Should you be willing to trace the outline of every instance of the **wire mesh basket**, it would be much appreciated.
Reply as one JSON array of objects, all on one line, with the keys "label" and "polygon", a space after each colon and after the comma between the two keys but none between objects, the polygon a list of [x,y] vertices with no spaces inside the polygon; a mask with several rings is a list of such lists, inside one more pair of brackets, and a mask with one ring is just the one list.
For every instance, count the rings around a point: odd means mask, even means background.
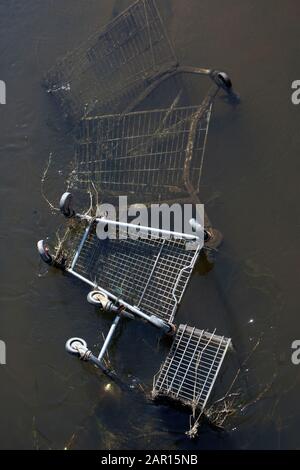
[{"label": "wire mesh basket", "polygon": [[218,336],[216,334],[185,325],[179,325],[178,329],[171,348],[159,371],[154,378],[152,393],[153,397],[163,396],[171,398],[191,407],[202,411],[205,407],[213,387],[231,341],[230,339]]},{"label": "wire mesh basket", "polygon": [[[127,305],[129,309],[138,309],[149,316],[153,315],[169,323],[173,322],[176,311],[188,284],[194,266],[199,254],[201,245],[198,241],[192,250],[187,244],[196,240],[194,236],[169,231],[168,237],[158,234],[153,237],[152,229],[141,237],[136,234],[128,235],[127,230],[131,228],[131,224],[125,224],[118,227],[117,239],[108,238],[102,241],[97,234],[97,223],[105,223],[97,218],[98,222],[82,223],[74,244],[74,236],[71,234],[72,250],[69,245],[66,252],[66,242],[57,256],[64,258],[64,266],[67,271],[93,286],[98,287],[112,298],[117,299],[120,304]],[[104,219],[108,226],[114,222]]]},{"label": "wire mesh basket", "polygon": [[208,102],[199,107],[184,107],[159,110],[153,110],[85,119],[81,121],[80,131],[76,147],[76,153],[73,183],[77,188],[90,189],[92,184],[100,193],[116,195],[124,194],[133,195],[142,202],[148,196],[154,199],[180,199],[198,192],[212,104]]},{"label": "wire mesh basket", "polygon": [[167,36],[159,13],[154,0],[139,0],[106,25],[102,31],[95,34],[85,43],[62,59],[49,71],[45,78],[45,85],[58,101],[66,116],[77,122],[83,115],[122,111],[135,99],[137,95],[147,88],[151,82],[165,70],[169,70],[177,61],[173,49]]}]

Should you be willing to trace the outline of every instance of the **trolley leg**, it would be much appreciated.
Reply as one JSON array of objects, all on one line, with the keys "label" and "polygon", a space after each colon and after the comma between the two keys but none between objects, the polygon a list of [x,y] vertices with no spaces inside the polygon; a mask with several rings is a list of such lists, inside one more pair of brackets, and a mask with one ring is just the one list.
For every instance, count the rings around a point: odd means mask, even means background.
[{"label": "trolley leg", "polygon": [[65,347],[67,352],[80,358],[85,361],[91,362],[98,366],[100,369],[107,373],[108,369],[104,366],[103,361],[104,356],[106,352],[114,334],[119,322],[121,317],[119,313],[115,318],[111,326],[108,334],[97,358],[88,348],[87,343],[81,338],[74,337],[68,340]]},{"label": "trolley leg", "polygon": [[105,367],[101,361],[95,356],[91,353],[89,357],[88,361],[93,364],[100,368],[103,373],[110,378],[123,390],[129,390],[130,388],[126,383],[122,382],[122,380],[117,376],[115,372],[112,371]]},{"label": "trolley leg", "polygon": [[97,357],[88,349],[87,344],[85,340],[77,337],[71,338],[66,342],[65,348],[68,353],[75,356],[84,361],[90,362],[98,367],[103,373],[109,377],[122,389],[128,389],[129,387],[120,380],[116,374],[116,373],[106,367],[103,362],[102,359],[112,338],[113,334],[120,319],[119,315],[115,319],[109,333],[103,346],[100,352],[99,357]]},{"label": "trolley leg", "polygon": [[105,354],[111,341],[116,329],[119,322],[121,318],[118,314],[115,318],[103,345],[98,356],[98,361],[102,361]]}]

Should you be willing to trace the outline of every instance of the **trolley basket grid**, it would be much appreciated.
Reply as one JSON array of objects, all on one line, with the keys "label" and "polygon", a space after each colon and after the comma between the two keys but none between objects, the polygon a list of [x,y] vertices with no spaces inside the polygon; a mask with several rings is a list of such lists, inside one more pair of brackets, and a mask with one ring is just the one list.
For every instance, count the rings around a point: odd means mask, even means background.
[{"label": "trolley basket grid", "polygon": [[120,115],[114,115],[83,119],[80,125],[80,132],[76,147],[75,167],[76,183],[79,188],[90,188],[92,182],[96,189],[113,194],[139,194],[153,196],[154,191],[170,198],[192,192],[198,192],[209,123],[211,114],[212,102],[198,106],[184,107],[131,113]]},{"label": "trolley basket grid", "polygon": [[[150,233],[137,238],[133,233],[125,239],[120,238],[125,229],[130,229],[131,224],[124,224],[125,227],[118,227],[119,233],[117,239],[108,239],[102,240],[98,238],[96,231],[97,222],[92,222],[85,231],[78,249],[68,268],[69,272],[81,277],[85,281],[93,284],[118,299],[121,304],[125,303],[144,312],[149,315],[153,315],[167,322],[172,323],[179,303],[184,293],[194,266],[200,251],[200,246],[195,237],[177,233],[176,239],[170,231],[170,237],[154,236]],[[195,246],[191,249],[186,245],[194,240]],[[110,224],[109,220],[105,219],[105,223]]]},{"label": "trolley basket grid", "polygon": [[203,410],[205,407],[231,341],[229,338],[221,337],[214,334],[185,325],[180,325],[167,358],[154,378],[153,389],[152,393],[154,397],[159,396],[166,396],[182,402],[184,404]]},{"label": "trolley basket grid", "polygon": [[136,97],[140,93],[148,87],[152,80],[164,70],[174,67],[178,62],[166,33],[154,0],[139,0],[105,26],[102,31],[95,34],[85,43],[59,61],[48,73],[45,80],[45,84],[56,98],[67,115],[74,120],[78,120],[85,114],[102,112],[123,111]]}]

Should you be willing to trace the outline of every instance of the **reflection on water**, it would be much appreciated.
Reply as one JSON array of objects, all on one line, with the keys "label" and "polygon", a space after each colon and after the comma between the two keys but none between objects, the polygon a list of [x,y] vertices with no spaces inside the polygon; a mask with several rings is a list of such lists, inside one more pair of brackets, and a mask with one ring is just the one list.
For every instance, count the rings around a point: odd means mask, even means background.
[{"label": "reflection on water", "polygon": [[[234,412],[224,424],[225,430],[216,429],[204,420],[198,439],[190,441],[185,434],[189,413],[161,403],[155,405],[142,394],[121,393],[115,386],[107,387],[107,379],[94,369],[70,358],[63,352],[66,338],[77,335],[84,337],[92,347],[98,347],[111,319],[99,314],[85,302],[86,287],[52,269],[42,277],[34,245],[37,239],[55,233],[60,221],[58,215],[51,215],[40,193],[41,176],[50,152],[62,164],[48,181],[47,193],[53,202],[63,190],[67,171],[63,163],[72,158],[72,141],[54,105],[41,87],[41,78],[58,57],[77,46],[97,28],[130,2],[90,0],[88,8],[83,0],[44,1],[42,8],[39,2],[15,0],[8,6],[0,5],[1,78],[7,83],[8,102],[0,110],[1,193],[4,204],[1,211],[1,305],[0,336],[7,343],[7,365],[0,368],[0,402],[6,405],[1,407],[0,448],[156,448],[160,449],[233,448],[276,448],[299,447],[297,427],[299,387],[297,369],[290,362],[290,346],[300,329],[297,305],[299,224],[295,224],[299,163],[296,151],[299,147],[298,112],[290,103],[290,84],[297,76],[300,64],[297,52],[299,5],[295,0],[262,2],[226,0],[184,2],[173,0],[159,4],[181,63],[218,67],[229,71],[242,98],[241,106],[233,109],[221,100],[216,103],[204,165],[201,194],[211,219],[224,235],[224,243],[212,270],[201,259],[178,313],[178,320],[221,332],[233,338],[235,351],[225,367],[214,399],[221,399],[240,369],[230,393],[235,394]],[[151,380],[169,346],[157,337],[156,332],[139,323],[124,323],[122,331],[110,353],[110,359],[123,377],[136,376],[150,390]],[[282,240],[283,227],[289,227],[287,236]],[[136,356],[137,344],[141,353],[137,363]]]}]

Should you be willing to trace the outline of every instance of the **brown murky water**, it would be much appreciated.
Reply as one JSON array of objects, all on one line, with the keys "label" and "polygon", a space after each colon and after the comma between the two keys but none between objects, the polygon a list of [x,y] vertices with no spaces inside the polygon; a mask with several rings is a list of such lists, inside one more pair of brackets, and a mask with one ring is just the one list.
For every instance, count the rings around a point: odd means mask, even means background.
[{"label": "brown murky water", "polygon": [[[0,368],[0,448],[184,449],[299,448],[299,369],[290,362],[291,342],[300,336],[298,243],[300,232],[298,204],[299,146],[300,109],[290,103],[291,82],[299,77],[300,64],[299,5],[298,0],[242,0],[169,0],[157,2],[180,61],[185,64],[210,66],[228,70],[242,98],[240,106],[233,109],[218,102],[210,130],[201,193],[214,224],[224,232],[225,241],[214,269],[205,276],[195,273],[178,315],[179,321],[219,331],[232,337],[235,345],[234,364],[243,364],[259,340],[258,346],[244,366],[240,382],[242,393],[236,412],[227,422],[226,431],[221,434],[204,422],[197,440],[191,441],[184,435],[188,422],[188,413],[113,389],[109,394],[104,389],[107,380],[96,371],[66,355],[64,345],[66,338],[80,334],[91,346],[101,341],[101,331],[107,331],[110,319],[96,314],[85,302],[86,287],[53,270],[39,277],[41,269],[35,246],[36,240],[54,232],[59,222],[49,211],[40,194],[40,179],[50,152],[62,160],[72,154],[71,138],[67,135],[53,105],[41,87],[41,77],[60,55],[73,48],[130,2],[106,0],[27,0],[0,0],[0,79],[7,83],[7,104],[0,107],[1,240],[0,337],[7,344],[7,365]],[[141,324],[126,324],[111,354],[113,362],[123,375],[133,373],[149,386],[165,352],[162,347],[157,353],[157,333]],[[51,179],[49,192],[58,196],[64,188],[64,172]],[[221,382],[217,388],[217,393],[225,392]],[[141,354],[136,363],[136,345]]]}]

